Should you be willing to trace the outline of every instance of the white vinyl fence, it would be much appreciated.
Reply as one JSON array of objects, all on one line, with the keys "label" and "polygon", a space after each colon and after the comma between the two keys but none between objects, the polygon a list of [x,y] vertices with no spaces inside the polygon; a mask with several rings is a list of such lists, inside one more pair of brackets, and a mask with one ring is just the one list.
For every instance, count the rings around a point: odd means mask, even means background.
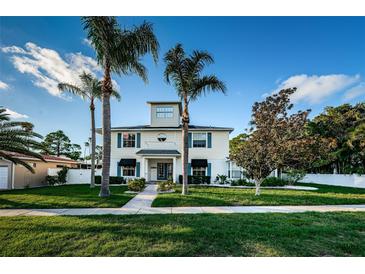
[{"label": "white vinyl fence", "polygon": [[361,188],[365,188],[365,175],[358,175],[354,174],[350,175],[340,174],[308,174],[299,182],[308,183],[315,183],[329,185],[339,186],[354,187]]},{"label": "white vinyl fence", "polygon": [[[67,173],[67,184],[88,184],[90,183],[91,171],[90,169],[69,169]],[[48,175],[55,176],[59,170],[62,170],[59,168],[49,168],[48,171]],[[96,169],[95,174],[96,175],[101,175],[101,169]]]}]

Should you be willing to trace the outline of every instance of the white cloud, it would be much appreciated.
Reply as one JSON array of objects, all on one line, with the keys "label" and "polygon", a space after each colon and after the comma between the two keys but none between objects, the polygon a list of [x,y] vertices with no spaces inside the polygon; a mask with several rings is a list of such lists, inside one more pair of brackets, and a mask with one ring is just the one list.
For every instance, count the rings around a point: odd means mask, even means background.
[{"label": "white cloud", "polygon": [[14,46],[1,48],[3,52],[13,54],[10,59],[16,69],[22,73],[31,74],[34,78],[33,82],[35,86],[42,88],[48,91],[51,95],[66,98],[59,90],[57,86],[59,82],[66,82],[74,84],[80,84],[80,80],[78,76],[84,71],[94,74],[101,70],[96,61],[89,57],[85,56],[80,53],[73,53],[67,54],[65,59],[62,58],[57,51],[50,49],[40,47],[33,43],[29,42],[25,44],[25,49]]},{"label": "white cloud", "polygon": [[360,96],[363,95],[365,96],[365,82],[363,82],[355,86],[350,89],[345,93],[344,98],[346,100],[351,100]]},{"label": "white cloud", "polygon": [[14,119],[23,119],[30,118],[27,115],[18,113],[14,111],[7,108],[6,109],[5,113],[8,114],[9,114],[10,117]]},{"label": "white cloud", "polygon": [[4,82],[0,80],[0,89],[5,90],[9,88],[9,85]]},{"label": "white cloud", "polygon": [[285,80],[281,82],[275,92],[277,92],[282,89],[297,87],[297,91],[293,94],[291,98],[292,102],[298,102],[300,101],[312,103],[312,104],[319,103],[328,97],[360,81],[360,75],[353,75],[355,76],[341,74],[321,75],[310,75],[312,76],[304,74],[300,75],[296,75],[292,76]]},{"label": "white cloud", "polygon": [[82,40],[83,44],[84,44],[88,46],[92,47],[91,42],[89,39],[85,38]]},{"label": "white cloud", "polygon": [[24,54],[27,52],[23,51],[25,50],[21,48],[16,46],[11,46],[7,47],[4,47],[0,49],[5,53],[15,53]]}]

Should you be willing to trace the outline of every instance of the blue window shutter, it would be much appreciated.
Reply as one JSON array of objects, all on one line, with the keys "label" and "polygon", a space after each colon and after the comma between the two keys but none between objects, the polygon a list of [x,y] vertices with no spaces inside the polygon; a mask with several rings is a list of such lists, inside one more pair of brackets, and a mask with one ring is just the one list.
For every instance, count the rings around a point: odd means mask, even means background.
[{"label": "blue window shutter", "polygon": [[192,133],[188,133],[188,147],[191,148],[192,146]]},{"label": "blue window shutter", "polygon": [[188,175],[192,175],[191,167],[191,163],[188,163]]},{"label": "blue window shutter", "polygon": [[207,135],[208,139],[208,148],[212,148],[212,133],[209,132]]},{"label": "blue window shutter", "polygon": [[211,163],[208,163],[207,172],[207,176],[211,176]]},{"label": "blue window shutter", "polygon": [[120,177],[121,177],[121,165],[120,167],[118,161],[117,164],[117,176]]},{"label": "blue window shutter", "polygon": [[141,144],[141,133],[137,133],[137,148],[140,148]]},{"label": "blue window shutter", "polygon": [[119,133],[117,135],[117,148],[121,148],[122,139],[122,135],[123,134]]},{"label": "blue window shutter", "polygon": [[140,162],[136,162],[136,177],[140,177]]}]

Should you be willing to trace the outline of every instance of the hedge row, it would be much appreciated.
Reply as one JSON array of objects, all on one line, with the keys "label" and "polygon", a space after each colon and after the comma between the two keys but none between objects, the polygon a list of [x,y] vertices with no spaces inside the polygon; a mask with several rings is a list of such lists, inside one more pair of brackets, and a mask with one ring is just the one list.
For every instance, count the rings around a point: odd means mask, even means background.
[{"label": "hedge row", "polygon": [[[114,176],[110,176],[109,179],[109,183],[112,184],[125,184],[128,182],[122,177]],[[95,184],[101,184],[101,177],[102,176],[99,175],[95,176]]]},{"label": "hedge row", "polygon": [[[211,178],[211,176],[198,176],[188,175],[188,184],[210,184]],[[182,184],[183,182],[183,176],[181,175],[179,175],[179,183]]]}]

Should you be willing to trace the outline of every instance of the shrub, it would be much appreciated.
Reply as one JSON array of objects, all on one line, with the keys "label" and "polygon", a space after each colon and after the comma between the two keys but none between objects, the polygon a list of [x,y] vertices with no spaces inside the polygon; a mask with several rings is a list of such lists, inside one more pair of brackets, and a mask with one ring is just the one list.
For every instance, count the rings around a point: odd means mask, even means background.
[{"label": "shrub", "polygon": [[[188,175],[188,184],[210,184],[211,177],[209,176],[198,176]],[[179,175],[179,183],[182,184],[183,180],[183,179],[182,175]]]},{"label": "shrub", "polygon": [[175,185],[175,184],[172,180],[168,180],[166,181],[162,181],[158,183],[158,185],[157,190],[160,191],[168,191],[173,189]]},{"label": "shrub", "polygon": [[248,181],[244,179],[239,179],[237,180],[231,181],[231,186],[254,186],[254,183]]},{"label": "shrub", "polygon": [[264,179],[261,185],[262,186],[284,186],[288,184],[288,182],[282,179],[275,177],[268,177]]},{"label": "shrub", "polygon": [[48,185],[53,186],[57,184],[58,182],[58,178],[57,174],[56,176],[52,176],[48,175],[46,177],[46,181]]},{"label": "shrub", "polygon": [[46,182],[51,186],[57,185],[66,184],[67,180],[67,173],[69,168],[65,167],[61,167],[63,168],[57,172],[57,175],[53,176],[47,175],[46,178]]},{"label": "shrub", "polygon": [[101,184],[101,176],[100,175],[96,175],[95,178],[95,184]]},{"label": "shrub", "polygon": [[227,176],[225,175],[219,175],[219,173],[216,177],[216,181],[220,183],[218,184],[226,184],[227,182]]},{"label": "shrub", "polygon": [[289,169],[286,173],[286,179],[290,185],[292,185],[296,183],[300,180],[303,179],[306,174],[306,172],[302,170],[293,169]]},{"label": "shrub", "polygon": [[139,192],[143,190],[145,186],[145,179],[143,178],[139,179],[133,179],[128,181],[128,188],[130,191],[134,191]]},{"label": "shrub", "polygon": [[57,173],[58,184],[66,184],[67,180],[65,179],[67,179],[67,175],[68,169],[67,167],[61,167],[63,168],[59,171]]},{"label": "shrub", "polygon": [[[112,184],[125,184],[127,183],[125,179],[126,178],[115,176],[110,176],[109,179],[109,183]],[[102,176],[99,175],[95,176],[95,184],[101,184],[101,177]]]}]

